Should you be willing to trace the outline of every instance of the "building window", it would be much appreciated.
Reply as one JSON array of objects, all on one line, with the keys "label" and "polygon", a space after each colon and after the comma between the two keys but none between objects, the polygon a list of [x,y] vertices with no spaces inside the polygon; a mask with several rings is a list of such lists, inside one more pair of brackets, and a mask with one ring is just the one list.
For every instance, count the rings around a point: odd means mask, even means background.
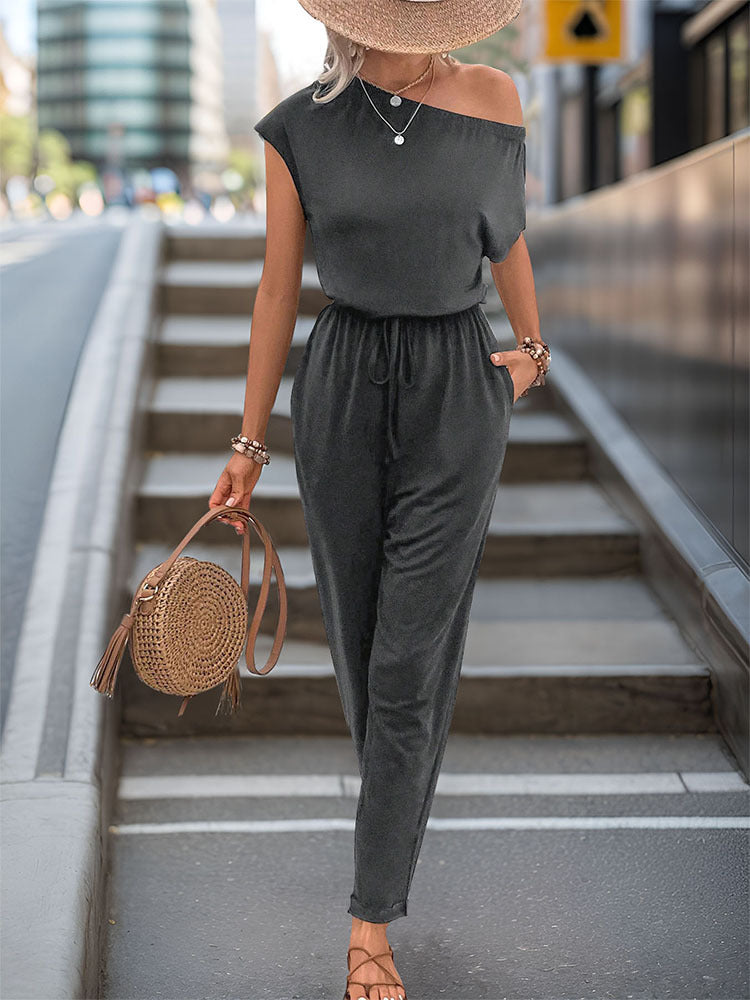
[{"label": "building window", "polygon": [[651,92],[648,84],[642,83],[632,87],[624,93],[618,105],[620,113],[620,176],[624,178],[640,172],[651,166],[651,153],[650,140],[652,124],[652,109]]},{"label": "building window", "polygon": [[619,137],[620,100],[598,110],[598,125],[597,129],[599,145],[597,160],[597,186],[603,186],[621,180],[620,168],[621,156]]},{"label": "building window", "polygon": [[736,13],[695,43],[691,56],[692,145],[696,147],[723,137],[750,125],[750,4],[745,4]]},{"label": "building window", "polygon": [[750,125],[750,4],[729,22],[727,28],[728,41],[729,131],[734,132]]},{"label": "building window", "polygon": [[704,47],[705,59],[705,116],[703,125],[704,142],[710,142],[725,135],[725,111],[726,95],[725,84],[726,50],[724,33],[720,30],[707,39]]}]

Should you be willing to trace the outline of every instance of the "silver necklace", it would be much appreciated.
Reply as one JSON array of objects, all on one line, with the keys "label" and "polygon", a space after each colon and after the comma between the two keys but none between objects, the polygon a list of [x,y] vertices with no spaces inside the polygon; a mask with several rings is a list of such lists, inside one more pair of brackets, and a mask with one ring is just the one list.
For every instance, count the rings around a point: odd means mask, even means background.
[{"label": "silver necklace", "polygon": [[394,133],[394,143],[401,146],[404,142],[404,134],[422,105],[434,82],[434,58],[433,56],[429,67],[432,71],[430,83],[424,96],[420,101],[404,127],[399,131],[384,117],[374,103],[367,90],[361,77],[357,76],[364,91],[371,105],[378,115],[388,126]]}]

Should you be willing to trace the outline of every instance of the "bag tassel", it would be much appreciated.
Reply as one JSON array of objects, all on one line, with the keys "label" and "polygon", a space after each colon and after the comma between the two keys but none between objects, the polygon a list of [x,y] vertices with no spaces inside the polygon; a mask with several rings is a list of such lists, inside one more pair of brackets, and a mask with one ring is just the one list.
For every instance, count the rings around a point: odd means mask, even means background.
[{"label": "bag tassel", "polygon": [[223,686],[221,696],[216,711],[216,715],[223,711],[227,714],[231,714],[237,711],[241,703],[241,681],[238,663],[228,677]]},{"label": "bag tassel", "polygon": [[129,613],[124,615],[119,626],[115,630],[89,682],[91,687],[110,698],[114,697],[114,692],[117,676],[135,617]]}]

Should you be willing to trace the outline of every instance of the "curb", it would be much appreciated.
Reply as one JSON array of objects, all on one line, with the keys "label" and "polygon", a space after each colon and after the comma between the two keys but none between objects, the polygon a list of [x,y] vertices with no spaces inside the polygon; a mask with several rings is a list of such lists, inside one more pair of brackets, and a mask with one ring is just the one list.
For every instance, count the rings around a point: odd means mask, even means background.
[{"label": "curb", "polygon": [[114,584],[129,551],[133,463],[139,454],[141,395],[153,335],[155,298],[163,235],[163,222],[138,216],[129,221],[123,233],[115,262],[79,360],[61,432],[22,624],[2,746],[2,891],[8,919],[2,937],[1,995],[15,1000],[96,997],[105,924],[104,904],[107,820],[113,788],[117,722],[115,706],[89,687],[89,679],[109,635]]}]

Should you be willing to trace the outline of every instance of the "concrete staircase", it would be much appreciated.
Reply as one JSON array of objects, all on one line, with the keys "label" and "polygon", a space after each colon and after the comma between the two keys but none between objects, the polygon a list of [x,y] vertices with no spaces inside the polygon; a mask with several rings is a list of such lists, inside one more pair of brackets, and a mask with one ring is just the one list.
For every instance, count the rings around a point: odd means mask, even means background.
[{"label": "concrete staircase", "polygon": [[[691,733],[714,731],[708,670],[650,591],[641,574],[639,535],[590,474],[585,437],[555,407],[554,372],[546,388],[516,402],[508,448],[475,597],[453,730],[471,733]],[[156,355],[157,376],[149,405],[144,473],[136,502],[137,553],[129,582],[130,592],[148,569],[167,556],[193,522],[207,509],[207,500],[228,457],[228,439],[240,426],[252,306],[262,266],[263,231],[215,237],[175,230],[170,233],[161,278],[161,323]],[[243,709],[236,717],[214,716],[219,690],[194,698],[183,718],[177,719],[178,699],[157,694],[140,682],[129,667],[122,671],[124,735],[238,733],[343,735],[346,731],[324,633],[294,470],[289,400],[294,371],[317,313],[326,303],[311,259],[304,266],[298,320],[293,343],[266,437],[273,456],[253,494],[253,509],[272,534],[282,560],[290,601],[287,637],[281,661],[267,678],[243,674]],[[209,525],[189,547],[189,554],[214,561],[239,576],[240,540],[224,526]],[[275,595],[265,618],[258,658],[266,655],[277,611]],[[506,318],[485,307],[501,342],[510,346],[513,337]],[[250,581],[257,587],[261,571],[258,546]]]}]

